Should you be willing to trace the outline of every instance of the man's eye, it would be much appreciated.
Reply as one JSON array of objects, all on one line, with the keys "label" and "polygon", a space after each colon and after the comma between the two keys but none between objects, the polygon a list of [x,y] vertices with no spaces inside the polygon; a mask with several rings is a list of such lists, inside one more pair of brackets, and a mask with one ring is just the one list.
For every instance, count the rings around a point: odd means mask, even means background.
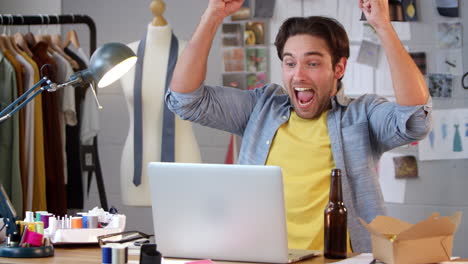
[{"label": "man's eye", "polygon": [[314,67],[318,66],[320,64],[316,62],[311,62],[310,64],[309,62],[309,66]]},{"label": "man's eye", "polygon": [[288,67],[294,67],[296,64],[297,63],[291,62],[287,62],[284,64]]}]

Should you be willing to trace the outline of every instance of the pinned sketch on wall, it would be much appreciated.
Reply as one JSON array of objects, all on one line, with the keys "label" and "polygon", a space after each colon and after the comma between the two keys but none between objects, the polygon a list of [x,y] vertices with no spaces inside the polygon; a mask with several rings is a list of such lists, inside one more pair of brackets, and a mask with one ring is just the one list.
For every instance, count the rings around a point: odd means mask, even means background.
[{"label": "pinned sketch on wall", "polygon": [[350,56],[348,60],[346,71],[342,81],[344,85],[344,90],[347,95],[353,96],[357,96],[365,94],[374,93],[374,79],[373,68],[367,65],[358,63],[356,62],[359,51],[359,46],[355,45],[350,45]]},{"label": "pinned sketch on wall", "polygon": [[360,47],[359,53],[357,58],[357,62],[363,64],[376,68],[378,66],[380,50],[380,45],[373,43],[369,41],[363,40]]},{"label": "pinned sketch on wall", "polygon": [[404,155],[391,152],[385,152],[382,156],[379,162],[378,172],[380,185],[382,189],[382,193],[385,201],[387,202],[400,203],[405,203],[406,178],[400,178],[396,177],[398,168],[401,167],[400,165],[396,166],[395,158],[398,161],[405,157]]},{"label": "pinned sketch on wall", "polygon": [[415,63],[416,64],[423,75],[426,75],[427,71],[426,54],[425,52],[411,52],[409,53]]},{"label": "pinned sketch on wall", "polygon": [[438,44],[439,48],[446,48],[451,49],[458,48],[462,48],[462,27],[461,23],[439,23],[438,26],[437,36],[438,40]]},{"label": "pinned sketch on wall", "polygon": [[448,98],[452,97],[452,90],[453,76],[450,74],[428,74],[426,80],[429,91],[432,97],[443,97]]},{"label": "pinned sketch on wall", "polygon": [[468,109],[451,109],[449,110],[433,110],[433,117],[434,125],[432,130],[428,136],[423,140],[419,142],[419,160],[435,160],[458,159],[468,159]]},{"label": "pinned sketch on wall", "polygon": [[436,54],[437,58],[436,71],[438,73],[450,74],[454,75],[459,76],[463,75],[463,55],[461,49],[456,49],[452,50],[439,50]]}]

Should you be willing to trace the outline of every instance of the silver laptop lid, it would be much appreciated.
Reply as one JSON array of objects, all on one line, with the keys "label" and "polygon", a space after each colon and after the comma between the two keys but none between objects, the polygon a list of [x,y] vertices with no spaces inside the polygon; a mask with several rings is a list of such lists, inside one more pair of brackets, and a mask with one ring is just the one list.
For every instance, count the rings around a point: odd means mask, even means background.
[{"label": "silver laptop lid", "polygon": [[149,178],[150,182],[155,238],[160,252],[167,257],[210,259],[257,262],[284,263],[288,261],[287,237],[281,168],[274,166],[170,163],[162,163],[156,162],[149,164]]}]

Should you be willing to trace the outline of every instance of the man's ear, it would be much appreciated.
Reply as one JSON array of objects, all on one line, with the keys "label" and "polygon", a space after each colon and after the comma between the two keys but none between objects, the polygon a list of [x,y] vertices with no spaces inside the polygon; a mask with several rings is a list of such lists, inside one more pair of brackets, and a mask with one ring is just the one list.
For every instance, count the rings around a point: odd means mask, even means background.
[{"label": "man's ear", "polygon": [[347,58],[345,57],[341,57],[337,63],[336,63],[334,71],[335,73],[335,78],[338,79],[342,78],[345,72],[345,71],[347,64]]}]

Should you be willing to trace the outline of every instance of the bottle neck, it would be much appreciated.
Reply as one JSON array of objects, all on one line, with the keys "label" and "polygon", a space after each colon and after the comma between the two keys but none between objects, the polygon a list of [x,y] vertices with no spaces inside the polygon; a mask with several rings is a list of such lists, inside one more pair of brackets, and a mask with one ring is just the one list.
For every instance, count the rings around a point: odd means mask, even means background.
[{"label": "bottle neck", "polygon": [[331,179],[331,183],[329,197],[330,202],[343,202],[342,191],[341,176],[333,175],[332,175]]}]

